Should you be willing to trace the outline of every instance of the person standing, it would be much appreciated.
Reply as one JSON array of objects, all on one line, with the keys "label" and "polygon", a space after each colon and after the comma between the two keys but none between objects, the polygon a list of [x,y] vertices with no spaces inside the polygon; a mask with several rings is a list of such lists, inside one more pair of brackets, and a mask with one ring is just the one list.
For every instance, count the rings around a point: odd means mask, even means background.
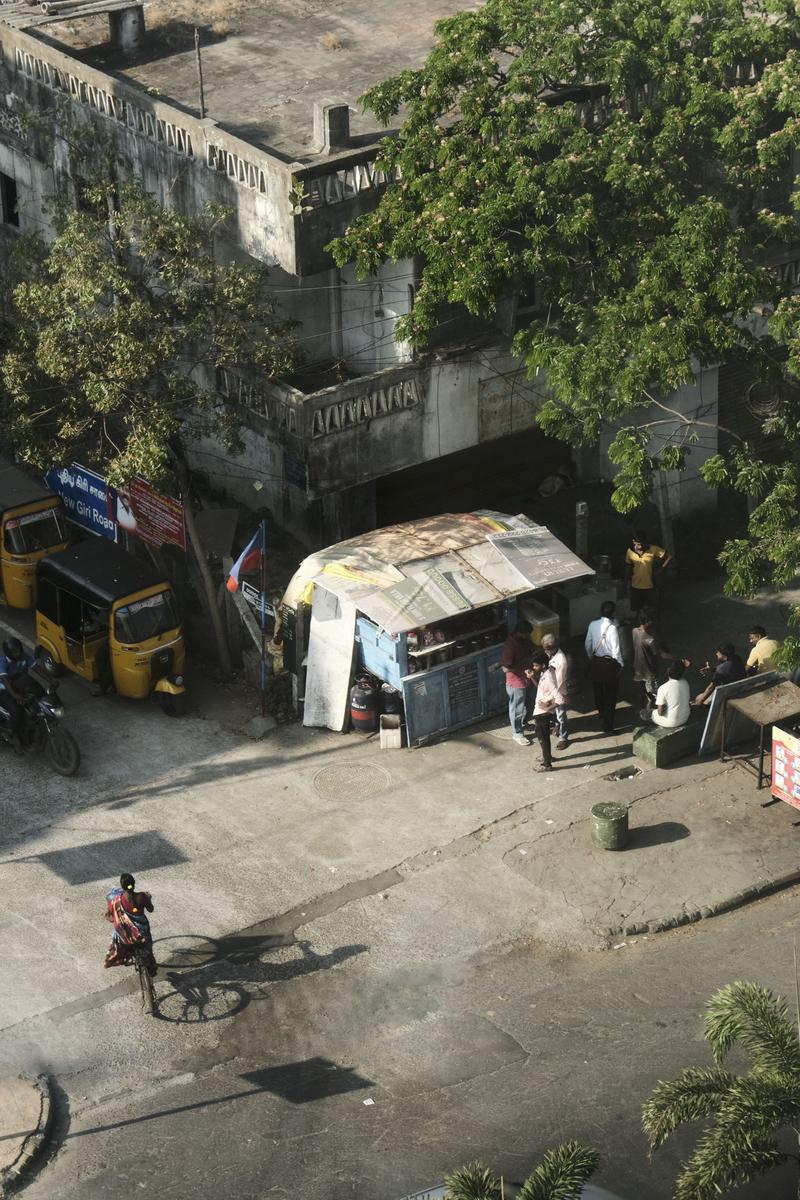
[{"label": "person standing", "polygon": [[533,683],[526,673],[532,666],[534,655],[534,649],[531,639],[532,625],[526,620],[520,620],[514,630],[505,641],[501,654],[501,668],[504,672],[509,708],[509,718],[514,740],[519,745],[530,745],[530,739],[524,734],[524,728],[531,715],[533,704]]},{"label": "person standing", "polygon": [[551,742],[552,721],[556,706],[557,687],[554,672],[548,661],[547,654],[539,651],[534,656],[529,673],[536,687],[535,702],[533,710],[533,720],[536,737],[541,749],[542,761],[534,770],[549,771],[553,769]]},{"label": "person standing", "polygon": [[754,625],[748,633],[748,640],[752,648],[746,662],[746,672],[748,676],[774,669],[773,662],[773,657],[779,648],[779,643],[775,640],[768,637],[766,629],[760,625]]},{"label": "person standing", "polygon": [[657,596],[656,579],[671,561],[671,557],[664,548],[650,542],[646,534],[641,530],[635,532],[626,554],[626,565],[631,609],[634,614],[647,605],[653,608],[657,606]]},{"label": "person standing", "polygon": [[686,724],[690,716],[690,685],[684,677],[685,666],[683,661],[676,659],[671,664],[668,670],[668,680],[658,688],[655,699],[655,707],[650,717],[654,723],[665,728],[675,728]]},{"label": "person standing", "polygon": [[613,733],[620,675],[624,662],[620,645],[619,632],[614,617],[616,606],[613,601],[606,601],[602,604],[600,618],[590,623],[585,640],[585,647],[589,662],[590,676],[593,684],[595,703],[605,734]]},{"label": "person standing", "polygon": [[555,719],[558,738],[556,749],[561,750],[566,749],[569,741],[567,708],[568,688],[567,682],[568,664],[567,658],[564,652],[560,647],[558,638],[553,634],[545,634],[542,639],[541,645],[548,659],[549,667],[553,675],[555,686]]}]

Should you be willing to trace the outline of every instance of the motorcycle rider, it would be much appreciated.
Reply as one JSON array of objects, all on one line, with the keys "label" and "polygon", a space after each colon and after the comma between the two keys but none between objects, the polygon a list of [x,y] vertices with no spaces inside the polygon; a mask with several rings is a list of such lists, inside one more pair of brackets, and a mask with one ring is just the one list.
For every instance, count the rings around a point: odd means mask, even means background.
[{"label": "motorcycle rider", "polygon": [[24,711],[23,702],[27,690],[28,672],[34,664],[34,659],[26,654],[20,640],[15,637],[11,637],[3,642],[3,653],[0,657],[0,703],[9,713],[9,722],[14,746],[18,751],[22,751],[21,734]]}]

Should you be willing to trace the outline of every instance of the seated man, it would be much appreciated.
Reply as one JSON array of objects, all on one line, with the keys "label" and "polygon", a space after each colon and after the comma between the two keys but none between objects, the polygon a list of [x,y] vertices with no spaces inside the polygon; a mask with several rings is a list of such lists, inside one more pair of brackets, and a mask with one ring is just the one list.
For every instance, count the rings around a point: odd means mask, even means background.
[{"label": "seated man", "polygon": [[772,659],[779,647],[779,643],[774,639],[768,637],[765,627],[755,624],[748,633],[748,640],[752,648],[746,662],[746,671],[748,676],[774,669]]},{"label": "seated man", "polygon": [[700,672],[705,675],[711,674],[712,678],[702,693],[698,694],[692,702],[695,706],[709,703],[714,690],[720,686],[743,679],[746,673],[744,663],[735,651],[733,644],[727,643],[719,645],[715,652],[715,664],[706,663]]},{"label": "seated man", "polygon": [[668,680],[657,688],[654,709],[650,717],[654,723],[665,728],[676,728],[686,724],[690,715],[690,686],[684,675],[685,668],[683,661],[675,659],[668,669]]}]

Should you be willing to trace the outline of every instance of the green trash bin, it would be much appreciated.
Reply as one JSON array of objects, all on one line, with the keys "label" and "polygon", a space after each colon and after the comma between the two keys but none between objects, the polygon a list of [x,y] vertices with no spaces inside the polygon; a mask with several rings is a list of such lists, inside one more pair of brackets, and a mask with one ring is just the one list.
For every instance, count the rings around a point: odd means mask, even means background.
[{"label": "green trash bin", "polygon": [[628,839],[628,809],[625,805],[611,802],[595,804],[591,810],[591,819],[590,824],[592,840],[598,847],[609,850],[621,850],[626,846]]}]

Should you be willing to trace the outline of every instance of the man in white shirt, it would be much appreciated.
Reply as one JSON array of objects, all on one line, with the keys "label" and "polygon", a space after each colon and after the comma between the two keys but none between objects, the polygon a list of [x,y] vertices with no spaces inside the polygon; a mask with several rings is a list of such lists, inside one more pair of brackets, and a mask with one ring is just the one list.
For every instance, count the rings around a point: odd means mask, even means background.
[{"label": "man in white shirt", "polygon": [[541,771],[549,771],[553,770],[551,746],[551,725],[556,703],[556,685],[554,673],[550,667],[545,653],[539,651],[534,657],[529,674],[536,687],[536,695],[533,713],[533,719],[536,736],[542,752],[542,760],[540,765],[533,769]]},{"label": "man in white shirt", "polygon": [[595,704],[603,725],[604,732],[608,734],[613,732],[620,674],[624,663],[620,643],[618,628],[614,620],[615,604],[611,601],[606,601],[601,605],[601,617],[590,623],[585,640],[585,647],[589,662],[590,675],[594,690]]},{"label": "man in white shirt", "polygon": [[566,749],[568,745],[568,733],[567,700],[568,695],[567,682],[568,662],[565,653],[560,649],[558,638],[552,634],[545,634],[541,642],[542,648],[548,657],[550,670],[553,676],[555,685],[555,719],[558,738],[556,749],[561,750]]},{"label": "man in white shirt", "polygon": [[683,660],[674,660],[668,670],[668,681],[658,687],[656,694],[656,704],[651,716],[653,723],[666,728],[675,728],[688,723],[691,709],[690,702],[691,697],[690,686],[687,680],[683,678],[685,669]]}]

